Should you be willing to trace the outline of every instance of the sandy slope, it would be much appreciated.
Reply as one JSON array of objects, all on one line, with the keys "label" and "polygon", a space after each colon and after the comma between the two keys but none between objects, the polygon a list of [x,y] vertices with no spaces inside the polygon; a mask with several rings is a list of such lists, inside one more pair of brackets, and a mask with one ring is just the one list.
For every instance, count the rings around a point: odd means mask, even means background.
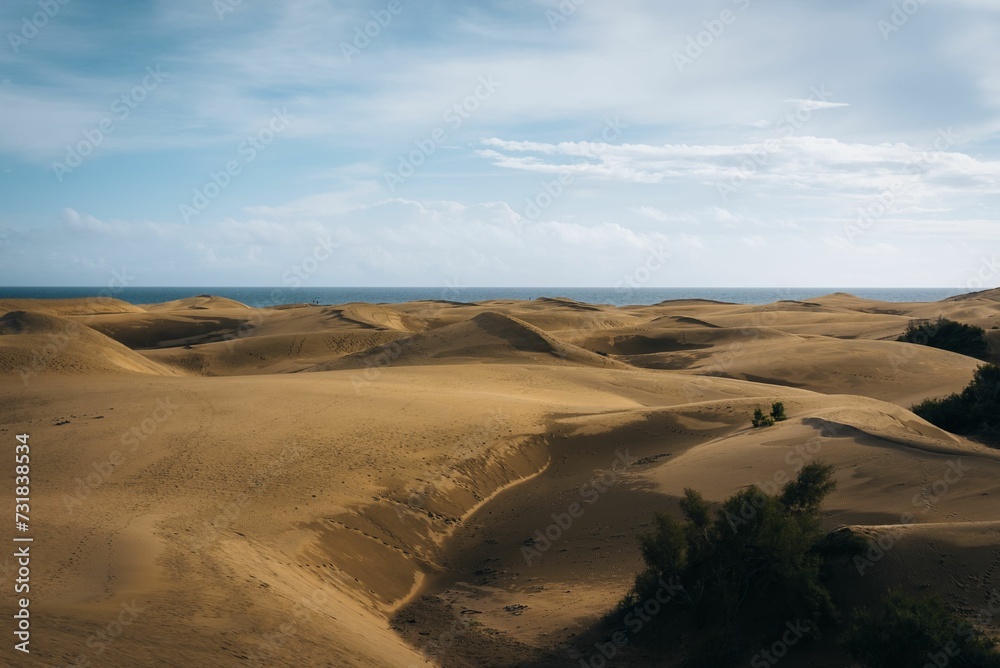
[{"label": "sandy slope", "polygon": [[[987,325],[1000,319],[1000,300],[981,294],[934,304],[881,304],[842,295],[756,307],[694,300],[620,309],[553,298],[526,302],[299,305],[260,310],[206,296],[139,308],[107,300],[0,303],[0,439],[31,433],[35,651],[26,665],[203,665],[246,666],[574,665],[594,652],[587,630],[623,595],[641,564],[636,540],[657,510],[676,512],[678,496],[690,485],[715,502],[752,483],[775,488],[808,460],[833,463],[839,486],[827,505],[827,524],[881,539],[887,548],[862,565],[845,563],[834,579],[839,605],[871,604],[889,586],[937,592],[970,617],[988,605],[1000,562],[1000,516],[992,500],[1000,493],[1000,453],[940,431],[906,410],[913,401],[962,389],[979,362],[956,355],[893,341],[911,319],[946,315]],[[765,431],[748,427],[753,409],[781,400],[791,419]],[[833,646],[823,646],[800,665],[847,665]],[[617,665],[671,665],[638,653],[619,659]],[[576,502],[585,511],[566,525],[566,512]],[[979,623],[995,629],[1000,617],[986,614]],[[5,644],[0,662],[14,660]]]},{"label": "sandy slope", "polygon": [[77,375],[116,373],[132,373],[172,375],[171,371],[138,353],[86,326],[62,317],[33,312],[11,311],[0,317],[0,376],[17,376],[25,383],[38,374]]}]

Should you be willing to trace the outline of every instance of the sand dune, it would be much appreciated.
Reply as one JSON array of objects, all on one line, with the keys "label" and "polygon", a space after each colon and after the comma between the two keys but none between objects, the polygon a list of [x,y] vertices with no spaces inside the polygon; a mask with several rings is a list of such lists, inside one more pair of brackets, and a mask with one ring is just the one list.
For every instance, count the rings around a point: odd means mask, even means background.
[{"label": "sand dune", "polygon": [[380,305],[354,304],[343,308],[340,312],[341,317],[349,321],[379,329],[390,329],[407,332],[423,331],[427,327],[417,318]]},{"label": "sand dune", "polygon": [[971,380],[975,370],[982,363],[968,357],[917,345],[880,341],[847,341],[823,337],[800,338],[796,340],[761,338],[739,345],[736,355],[691,353],[684,356],[689,363],[684,368],[692,372],[726,376],[809,389],[819,392],[862,395],[894,402],[909,407],[927,398],[938,397],[961,391]]},{"label": "sand dune", "polygon": [[296,334],[255,335],[246,337],[236,337],[217,342],[144,351],[145,357],[163,364],[205,375],[234,375],[293,372],[306,370],[344,356],[379,348],[405,336],[400,331],[366,330],[337,330]]},{"label": "sand dune", "polygon": [[571,344],[565,343],[536,327],[514,317],[491,311],[485,311],[464,322],[445,326],[360,353],[348,356],[329,364],[320,366],[316,370],[364,368],[382,359],[390,359],[395,366],[437,363],[456,363],[489,360],[508,362],[532,361],[553,364],[577,364],[613,368],[627,368],[624,364]]},{"label": "sand dune", "polygon": [[147,349],[166,348],[235,338],[250,321],[246,309],[235,312],[230,309],[207,312],[173,311],[159,311],[155,310],[141,313],[103,314],[88,317],[85,322],[88,326],[117,341],[134,349]]},{"label": "sand dune", "polygon": [[1000,310],[997,297],[1000,289],[962,295],[934,303],[898,303],[888,304],[858,298],[851,295],[838,294],[814,300],[820,303],[840,306],[846,309],[862,312],[903,316],[913,319],[933,319],[943,317],[981,326],[987,329],[1000,325]]},{"label": "sand dune", "polygon": [[201,295],[197,296],[168,302],[142,305],[146,311],[198,310],[209,309],[248,309],[249,307],[242,303],[231,299],[208,295]]},{"label": "sand dune", "polygon": [[[931,304],[883,304],[840,294],[758,307],[697,300],[618,308],[558,298],[469,304],[433,300],[393,305],[292,305],[261,310],[206,296],[140,307],[97,300],[6,301],[0,323],[0,365],[5,434],[29,432],[38,456],[34,501],[37,581],[32,588],[38,661],[57,666],[85,659],[95,665],[454,666],[575,665],[592,650],[587,633],[627,590],[642,562],[635,536],[651,527],[653,511],[676,512],[684,487],[696,487],[715,503],[752,483],[773,490],[809,460],[832,463],[839,486],[826,505],[825,526],[879,539],[889,547],[866,563],[839,565],[832,585],[841,610],[876,601],[890,587],[939,595],[971,618],[990,600],[1000,556],[1000,452],[940,430],[907,410],[912,402],[963,388],[980,362],[959,355],[893,341],[912,319],[946,315],[986,323],[1000,316],[1000,302],[982,294]],[[790,419],[766,430],[749,426],[753,409],[782,400]],[[848,666],[832,641],[798,657],[801,666]],[[587,510],[547,545],[538,537],[575,501]],[[674,665],[636,650],[615,665]],[[1000,618],[988,615],[979,623],[996,631]]]},{"label": "sand dune", "polygon": [[26,380],[40,374],[58,375],[71,374],[134,373],[164,375],[173,375],[166,368],[160,365],[90,328],[57,316],[21,311],[11,311],[0,317],[0,374],[7,376],[17,375]]},{"label": "sand dune", "polygon": [[966,301],[976,299],[982,299],[994,301],[1000,301],[1000,288],[965,294],[950,298],[944,301]]}]

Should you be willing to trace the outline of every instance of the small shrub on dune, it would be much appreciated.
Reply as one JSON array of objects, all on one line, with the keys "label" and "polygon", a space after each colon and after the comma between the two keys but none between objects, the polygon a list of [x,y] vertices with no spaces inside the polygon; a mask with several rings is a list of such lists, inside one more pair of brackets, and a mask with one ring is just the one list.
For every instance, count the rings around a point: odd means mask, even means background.
[{"label": "small shrub on dune", "polygon": [[963,433],[967,419],[965,407],[959,394],[953,394],[940,399],[929,399],[912,407],[912,411],[929,422],[943,429],[956,433]]},{"label": "small shrub on dune", "polygon": [[819,637],[821,628],[836,618],[830,595],[821,579],[825,535],[821,528],[821,503],[835,487],[830,466],[816,463],[804,467],[796,479],[785,485],[779,496],[769,496],[754,485],[732,496],[713,514],[710,506],[699,493],[688,488],[681,503],[683,522],[664,514],[656,514],[654,531],[641,537],[641,552],[647,568],[637,576],[633,589],[616,610],[619,616],[657,597],[666,582],[671,595],[663,613],[650,623],[662,630],[642,637],[666,642],[667,629],[681,625],[693,633],[694,666],[729,666],[748,653],[748,649],[766,642],[791,619],[799,621],[808,637]]},{"label": "small shrub on dune", "polygon": [[898,341],[924,345],[982,359],[987,358],[989,351],[984,330],[980,327],[961,323],[943,318],[939,318],[936,322],[924,321],[912,321]]},{"label": "small shrub on dune", "polygon": [[769,414],[765,414],[760,406],[756,408],[752,419],[753,428],[772,427],[775,423],[787,420],[784,404],[781,402],[774,402]]},{"label": "small shrub on dune", "polygon": [[923,668],[927,666],[949,666],[973,668],[1000,668],[1000,656],[994,650],[997,641],[986,636],[957,615],[950,612],[938,599],[916,599],[892,592],[886,602],[885,610],[877,615],[867,611],[856,611],[855,616],[842,641],[844,648],[865,668]]},{"label": "small shrub on dune", "polygon": [[763,410],[758,406],[755,410],[752,422],[753,427],[757,428],[773,426],[775,422],[773,417],[764,414]]},{"label": "small shrub on dune", "polygon": [[954,394],[944,398],[927,400],[913,407],[912,411],[929,422],[945,430],[962,435],[975,436],[994,443],[1000,443],[1000,365],[988,364],[977,369],[972,382],[959,394]]}]

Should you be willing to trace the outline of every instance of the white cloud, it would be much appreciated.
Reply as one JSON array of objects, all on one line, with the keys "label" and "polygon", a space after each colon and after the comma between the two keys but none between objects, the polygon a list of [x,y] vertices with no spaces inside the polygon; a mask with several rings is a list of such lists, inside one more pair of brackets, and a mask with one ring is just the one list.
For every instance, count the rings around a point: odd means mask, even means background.
[{"label": "white cloud", "polygon": [[900,143],[880,144],[849,143],[830,138],[793,136],[742,144],[669,144],[663,145],[574,142],[548,143],[486,139],[482,143],[493,148],[480,151],[480,155],[500,167],[524,171],[546,173],[565,173],[587,178],[654,184],[670,181],[722,184],[743,178],[777,187],[792,187],[804,191],[871,193],[899,187],[901,181],[919,181],[930,195],[942,196],[954,193],[994,193],[1000,174],[1000,161],[984,159],[956,151],[926,149]]},{"label": "white cloud", "polygon": [[638,207],[632,207],[632,211],[646,218],[663,223],[674,223],[686,225],[697,225],[699,222],[696,216],[689,213],[672,213],[664,211],[652,206],[642,206]]},{"label": "white cloud", "polygon": [[785,101],[792,104],[798,109],[808,111],[821,110],[845,107],[851,106],[847,103],[840,103],[816,99],[790,99]]}]

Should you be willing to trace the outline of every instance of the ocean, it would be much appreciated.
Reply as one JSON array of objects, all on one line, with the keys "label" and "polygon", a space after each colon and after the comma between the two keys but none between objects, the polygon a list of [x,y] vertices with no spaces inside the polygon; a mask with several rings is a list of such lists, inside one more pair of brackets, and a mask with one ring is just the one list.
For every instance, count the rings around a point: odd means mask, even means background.
[{"label": "ocean", "polygon": [[955,288],[621,288],[559,288],[385,287],[343,288],[187,287],[130,287],[114,289],[93,287],[0,287],[0,298],[66,298],[108,295],[133,304],[157,303],[205,294],[229,298],[256,307],[295,303],[341,304],[352,302],[396,303],[419,300],[440,300],[464,302],[495,300],[529,300],[541,297],[563,297],[592,304],[631,305],[646,305],[668,300],[697,298],[744,304],[765,304],[780,300],[806,300],[835,292],[848,292],[860,297],[889,302],[927,302],[940,300],[969,291]]}]

